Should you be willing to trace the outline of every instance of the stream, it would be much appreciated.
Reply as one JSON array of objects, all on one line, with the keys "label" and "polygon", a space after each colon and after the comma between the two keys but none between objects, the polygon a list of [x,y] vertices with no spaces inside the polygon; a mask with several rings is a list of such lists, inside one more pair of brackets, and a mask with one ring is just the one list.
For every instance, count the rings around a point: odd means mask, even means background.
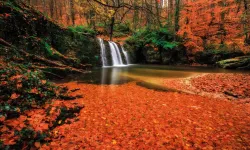
[{"label": "stream", "polygon": [[76,81],[79,83],[95,84],[102,85],[115,85],[124,84],[129,82],[133,82],[133,81],[137,83],[137,85],[145,87],[151,89],[162,90],[166,90],[162,83],[163,79],[172,78],[185,78],[206,73],[249,73],[249,71],[235,70],[227,70],[218,68],[210,67],[201,67],[179,66],[174,66],[154,65],[130,65],[122,67],[111,67],[93,68],[92,73],[80,76],[75,76],[67,78],[59,82],[67,82]]}]

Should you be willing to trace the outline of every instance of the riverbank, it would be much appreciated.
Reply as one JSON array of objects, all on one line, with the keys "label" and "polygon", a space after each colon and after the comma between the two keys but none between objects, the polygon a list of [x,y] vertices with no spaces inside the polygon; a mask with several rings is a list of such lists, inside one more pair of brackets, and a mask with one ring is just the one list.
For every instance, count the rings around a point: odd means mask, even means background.
[{"label": "riverbank", "polygon": [[250,78],[250,74],[228,73],[203,73],[205,74],[196,75],[186,78],[172,79],[168,79],[164,80],[164,85],[165,85],[169,88],[175,89],[179,89],[182,91],[193,94],[215,98],[222,98],[232,100],[244,100],[249,101],[250,99],[250,89],[249,84]]}]

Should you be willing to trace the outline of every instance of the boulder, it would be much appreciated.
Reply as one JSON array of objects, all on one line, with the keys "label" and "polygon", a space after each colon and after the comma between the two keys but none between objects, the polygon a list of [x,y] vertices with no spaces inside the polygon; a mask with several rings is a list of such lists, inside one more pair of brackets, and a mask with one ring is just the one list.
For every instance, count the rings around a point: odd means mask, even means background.
[{"label": "boulder", "polygon": [[237,57],[230,59],[223,60],[216,63],[218,67],[220,67],[226,69],[241,69],[250,70],[250,56],[243,56],[241,57]]},{"label": "boulder", "polygon": [[196,53],[195,56],[195,61],[200,64],[203,64],[212,65],[216,64],[216,62],[223,60],[232,58],[240,56],[244,56],[244,53],[242,51],[238,50],[234,51],[226,50],[204,50],[206,51],[201,51]]}]

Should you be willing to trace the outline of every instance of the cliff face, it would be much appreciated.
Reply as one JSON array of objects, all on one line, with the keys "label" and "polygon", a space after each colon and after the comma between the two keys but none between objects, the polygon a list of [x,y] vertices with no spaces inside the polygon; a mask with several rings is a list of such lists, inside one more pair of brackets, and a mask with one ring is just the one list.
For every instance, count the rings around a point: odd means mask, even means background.
[{"label": "cliff face", "polygon": [[227,44],[235,48],[240,49],[246,52],[250,52],[249,47],[245,44],[249,41],[245,41],[247,35],[249,38],[249,14],[245,8],[244,1],[226,0],[206,0],[208,1],[200,0],[185,0],[184,5],[181,12],[180,26],[179,35],[184,36],[185,44],[189,51],[189,53],[193,53],[197,51],[202,50],[207,46],[213,44]]}]

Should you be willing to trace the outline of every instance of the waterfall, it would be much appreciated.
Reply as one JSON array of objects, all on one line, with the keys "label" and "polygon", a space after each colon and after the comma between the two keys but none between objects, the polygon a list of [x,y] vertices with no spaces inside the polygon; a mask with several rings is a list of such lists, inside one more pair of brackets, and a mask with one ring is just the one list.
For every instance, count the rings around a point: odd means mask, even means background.
[{"label": "waterfall", "polygon": [[[129,59],[127,51],[125,51],[123,47],[119,48],[119,47],[115,42],[109,41],[108,40],[109,48],[105,47],[104,40],[100,38],[98,38],[100,44],[101,58],[103,67],[110,66],[126,66],[124,65],[129,64]],[[108,59],[112,58],[111,59],[111,60]],[[112,59],[112,64],[111,62]]]},{"label": "waterfall", "polygon": [[107,66],[108,65],[107,60],[106,54],[106,50],[103,40],[104,39],[98,38],[100,43],[101,50],[101,54],[102,62],[103,66]]},{"label": "waterfall", "polygon": [[122,51],[126,59],[127,64],[130,64],[130,61],[129,56],[127,50],[126,52],[123,46],[122,47]]},{"label": "waterfall", "polygon": [[112,57],[113,65],[114,66],[124,65],[121,55],[119,48],[116,43],[112,42],[113,41],[109,41],[110,48]]}]

